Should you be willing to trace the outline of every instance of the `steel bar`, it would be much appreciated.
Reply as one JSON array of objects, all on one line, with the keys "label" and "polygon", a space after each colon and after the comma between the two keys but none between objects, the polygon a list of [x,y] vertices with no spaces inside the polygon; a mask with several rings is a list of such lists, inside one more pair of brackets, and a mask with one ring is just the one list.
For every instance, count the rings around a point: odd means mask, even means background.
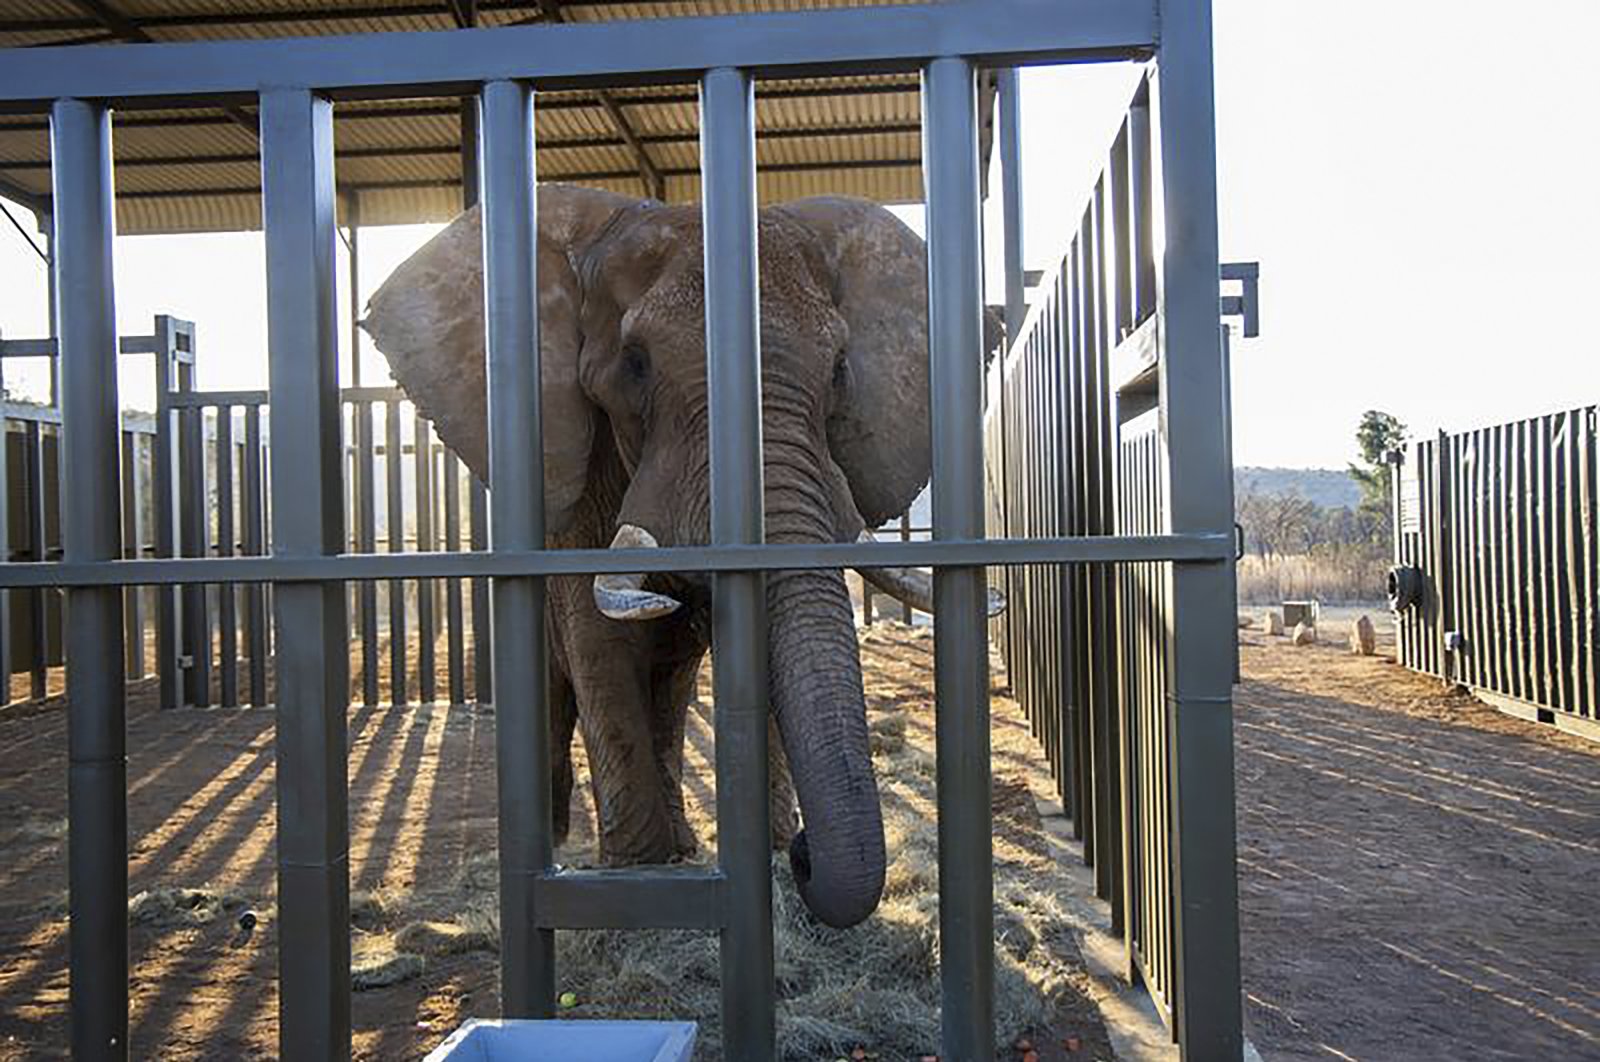
[{"label": "steel bar", "polygon": [[[209,555],[206,513],[207,506],[205,454],[204,410],[193,407],[180,413],[178,438],[179,472],[176,484],[181,555],[199,558]],[[205,587],[197,584],[181,590],[183,691],[184,704],[203,706],[210,704],[210,675],[212,652],[208,597]]]},{"label": "steel bar", "polygon": [[762,77],[908,72],[959,43],[963,54],[992,65],[1124,59],[1148,55],[1158,39],[1156,5],[1115,0],[1080,0],[1066,7],[1016,2],[825,10],[772,14],[496,28],[465,34],[452,31],[302,38],[292,40],[153,44],[115,51],[62,47],[17,50],[0,79],[0,102],[11,109],[40,110],[53,98],[76,92],[126,105],[168,104],[176,97],[204,97],[211,106],[247,101],[264,83],[316,85],[333,95],[402,98],[435,95],[460,96],[483,79],[529,79],[546,89],[688,81],[710,68],[741,64]]},{"label": "steel bar", "polygon": [[[401,428],[398,402],[389,402],[385,408],[384,464],[386,473],[387,523],[386,528],[387,546],[390,553],[405,553],[405,538],[403,498]],[[406,584],[397,578],[388,583],[388,615],[390,703],[396,705],[408,703]]]},{"label": "steel bar", "polygon": [[[125,691],[121,669],[104,665],[119,656],[123,634],[122,595],[113,588],[81,588],[71,591],[66,620],[67,658],[79,664],[68,671],[70,995],[71,1046],[74,1057],[88,1059],[126,1058],[128,1025],[127,850]],[[64,478],[64,553],[69,562],[92,562],[119,556],[119,432],[113,263],[114,220],[110,113],[101,105],[66,98],[52,108],[54,264],[61,303],[56,312],[61,351],[65,460],[74,473]]]},{"label": "steel bar", "polygon": [[[538,315],[528,292],[537,291],[532,92],[525,84],[497,80],[484,85],[481,95],[486,346],[488,374],[491,532],[495,550],[534,550],[544,546],[543,470]],[[497,578],[493,584],[493,698],[496,710],[501,918],[501,1008],[506,1017],[549,1017],[555,994],[555,950],[552,930],[541,928],[536,909],[535,879],[550,867],[552,856],[552,791],[543,580],[521,576]]]},{"label": "steel bar", "polygon": [[[44,444],[46,437],[40,424],[30,422],[27,426],[27,495],[29,503],[30,560],[45,563],[48,559],[48,513],[53,497],[45,470]],[[52,595],[40,590],[30,595],[30,609],[29,613],[32,655],[30,663],[30,691],[32,699],[39,700],[47,696],[50,653],[50,625],[48,620]]]},{"label": "steel bar", "polygon": [[[473,579],[470,585],[470,605],[475,679],[473,693],[474,699],[481,703],[492,703],[492,622],[487,581],[481,577]],[[485,483],[472,475],[469,486],[469,546],[474,553],[487,552],[489,545],[489,506]]]},{"label": "steel bar", "polygon": [[[8,564],[13,561],[11,525],[12,478],[11,473],[11,433],[7,417],[0,413],[0,562]],[[0,590],[0,706],[11,703],[11,681],[15,664],[13,653],[13,619],[12,608],[16,598],[7,590]],[[0,395],[4,394],[4,366],[0,363]]]},{"label": "steel bar", "polygon": [[[705,261],[705,292],[711,493],[711,537],[713,545],[758,544],[764,540],[764,510],[753,84],[746,71],[723,67],[708,71],[702,82],[700,111]],[[776,1054],[768,787],[767,618],[764,577],[758,572],[718,574],[713,581],[713,647],[719,864],[728,881],[721,949],[723,1039],[729,1056],[759,1062]]]},{"label": "steel bar", "polygon": [[[226,405],[218,410],[216,426],[216,457],[217,555],[223,557],[235,556],[238,546],[235,527],[235,498],[233,408]],[[237,642],[236,589],[232,583],[218,585],[218,601],[220,702],[223,707],[237,707],[239,677]]]},{"label": "steel bar", "polygon": [[627,868],[621,869],[552,871],[538,876],[534,882],[538,926],[547,929],[725,929],[729,883],[722,869],[678,869]]},{"label": "steel bar", "polygon": [[[250,557],[265,554],[265,494],[261,429],[261,407],[252,405],[245,408],[245,447],[242,465],[243,491],[243,552]],[[266,588],[252,583],[245,589],[245,618],[249,665],[249,704],[260,708],[267,703],[267,664],[269,632]]]},{"label": "steel bar", "polygon": [[[993,920],[988,669],[984,641],[986,587],[982,567],[936,569],[934,574],[940,952],[943,1059],[974,1060],[993,1056]],[[928,224],[930,381],[933,434],[933,538],[977,540],[982,534],[981,350],[983,341],[977,123],[974,66],[968,58],[940,58],[928,64],[923,74],[924,164]]]},{"label": "steel bar", "polygon": [[[347,1058],[350,1051],[347,746],[348,662],[344,590],[337,581],[275,587],[277,683],[278,921],[280,1055],[297,1059]],[[304,89],[276,89],[260,96],[272,439],[271,488],[272,548],[275,557],[311,558],[338,552],[344,543],[338,374],[332,104]]]},{"label": "steel bar", "polygon": [[[435,548],[433,528],[434,501],[431,470],[433,453],[430,424],[418,410],[413,422],[415,470],[415,502],[414,511],[416,550],[429,553]],[[435,609],[436,583],[429,578],[416,581],[417,626],[419,639],[419,649],[416,667],[418,702],[425,704],[435,701]]]},{"label": "steel bar", "polygon": [[[152,474],[155,526],[155,553],[158,558],[177,557],[177,476],[176,415],[169,404],[191,366],[181,364],[177,356],[176,335],[171,318],[157,317],[156,334],[161,341],[155,356],[156,430],[153,442]],[[181,646],[177,590],[170,585],[156,588],[156,659],[160,705],[164,708],[177,707],[182,700]]]},{"label": "steel bar", "polygon": [[[1168,568],[1168,712],[1173,726],[1172,803],[1176,1015],[1180,1048],[1191,1058],[1239,1058],[1242,1051],[1231,686],[1232,643],[1237,617],[1228,612],[1230,567],[1225,562]],[[1157,107],[1164,239],[1157,280],[1164,327],[1160,395],[1168,496],[1167,525],[1172,531],[1230,532],[1233,520],[1231,473],[1227,465],[1225,390],[1218,326],[1218,253],[1211,10],[1210,4],[1161,0],[1162,43],[1152,96]]]},{"label": "steel bar", "polygon": [[[375,432],[372,402],[361,401],[354,403],[356,447],[357,553],[374,554],[376,550]],[[375,583],[367,583],[359,589],[363,704],[374,705],[379,702],[379,649],[377,587]]]},{"label": "steel bar", "polygon": [[[464,648],[462,583],[459,579],[448,579],[446,585],[447,661],[449,680],[449,699],[451,704],[463,704],[466,699],[464,668]],[[453,552],[461,549],[460,488],[460,461],[453,453],[446,451],[443,456],[444,530],[443,550]]]},{"label": "steel bar", "polygon": [[1223,562],[1233,548],[1232,533],[1075,536],[1052,538],[886,541],[869,544],[772,544],[760,547],[729,545],[628,550],[621,549],[517,550],[391,554],[115,561],[90,564],[16,563],[0,567],[0,587],[53,587],[201,582],[290,582],[438,577],[443,578],[574,575],[609,573],[697,571],[726,572],[822,568],[897,567],[952,567],[1154,561],[1196,563]]},{"label": "steel bar", "polygon": [[[122,558],[138,559],[141,554],[140,500],[143,493],[140,471],[139,434],[132,431],[120,432],[121,449],[121,505]],[[131,681],[144,678],[144,656],[142,587],[133,586],[124,591],[125,643],[125,677]]]}]

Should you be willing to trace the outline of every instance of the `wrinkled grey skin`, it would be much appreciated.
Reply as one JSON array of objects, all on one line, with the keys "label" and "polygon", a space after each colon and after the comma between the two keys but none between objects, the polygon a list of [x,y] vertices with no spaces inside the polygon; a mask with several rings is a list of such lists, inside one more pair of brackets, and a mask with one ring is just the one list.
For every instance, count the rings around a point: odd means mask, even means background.
[{"label": "wrinkled grey skin", "polygon": [[[548,540],[553,547],[605,548],[621,524],[643,528],[663,546],[705,543],[710,535],[701,211],[556,185],[539,189],[539,271]],[[905,509],[928,479],[926,285],[923,243],[882,207],[827,197],[763,209],[759,216],[766,530],[768,542],[846,542]],[[709,581],[684,577],[652,577],[646,585],[686,603],[669,617],[624,623],[597,612],[589,578],[549,579],[548,619],[555,666],[551,693],[557,833],[564,838],[572,788],[570,744],[574,726],[582,732],[591,765],[602,861],[612,865],[679,860],[696,848],[681,802],[686,710],[709,639]],[[848,926],[870,915],[882,893],[885,853],[850,599],[840,571],[773,573],[768,579],[771,708],[805,828],[789,847],[803,899],[820,920]],[[365,326],[389,359],[398,382],[478,476],[487,477],[480,226],[477,210],[464,214],[396,271],[371,300]],[[779,770],[773,794],[775,842],[787,842],[795,826],[787,773]]]}]

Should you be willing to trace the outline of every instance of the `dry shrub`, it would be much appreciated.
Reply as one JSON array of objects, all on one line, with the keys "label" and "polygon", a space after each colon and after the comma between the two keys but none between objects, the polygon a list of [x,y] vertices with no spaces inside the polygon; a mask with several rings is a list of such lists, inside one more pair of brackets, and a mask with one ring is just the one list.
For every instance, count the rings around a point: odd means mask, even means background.
[{"label": "dry shrub", "polygon": [[1242,604],[1267,604],[1287,600],[1310,599],[1332,604],[1366,603],[1381,600],[1385,594],[1385,577],[1390,562],[1386,553],[1380,549],[1365,547],[1328,548],[1318,547],[1309,553],[1267,558],[1252,554],[1239,561],[1237,569],[1239,599]]},{"label": "dry shrub", "polygon": [[201,888],[163,886],[139,892],[129,900],[129,923],[156,928],[175,928],[205,925],[222,915],[248,907],[247,900],[235,895]]}]

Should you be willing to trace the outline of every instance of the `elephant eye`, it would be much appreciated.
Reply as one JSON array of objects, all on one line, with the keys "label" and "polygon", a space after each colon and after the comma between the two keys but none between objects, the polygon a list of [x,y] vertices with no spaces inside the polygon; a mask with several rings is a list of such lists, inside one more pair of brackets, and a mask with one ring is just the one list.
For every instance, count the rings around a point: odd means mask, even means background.
[{"label": "elephant eye", "polygon": [[846,352],[842,350],[837,353],[832,376],[832,384],[834,388],[842,390],[848,386],[850,373]]},{"label": "elephant eye", "polygon": [[629,379],[638,382],[643,382],[650,374],[650,361],[649,354],[643,346],[636,343],[628,343],[622,351],[622,363],[623,371]]}]

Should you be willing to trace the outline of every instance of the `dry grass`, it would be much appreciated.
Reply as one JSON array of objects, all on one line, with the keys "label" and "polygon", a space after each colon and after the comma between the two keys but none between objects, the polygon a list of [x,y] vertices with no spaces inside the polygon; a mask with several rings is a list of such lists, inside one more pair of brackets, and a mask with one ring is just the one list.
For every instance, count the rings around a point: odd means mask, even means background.
[{"label": "dry grass", "polygon": [[[886,1058],[911,1058],[937,1051],[939,1027],[937,848],[932,720],[925,672],[931,669],[931,632],[888,628],[863,633],[882,658],[895,656],[897,668],[876,667],[868,676],[869,716],[890,858],[884,901],[873,918],[850,930],[834,930],[815,921],[798,898],[785,853],[772,856],[780,1055],[793,1060],[833,1059],[862,1046]],[[1045,1028],[1080,974],[1065,908],[1065,879],[1051,867],[1052,854],[1039,845],[1037,831],[1017,819],[1035,815],[1031,796],[1014,785],[998,800],[995,851],[996,1052],[1008,1059],[1017,1036]],[[563,1009],[571,1017],[691,1019],[701,1022],[701,1059],[720,1059],[718,936],[704,932],[573,931],[557,934],[559,990],[574,1005]],[[392,954],[431,955],[493,948],[498,939],[497,872],[492,853],[471,859],[451,887],[394,901],[361,897],[362,912],[384,911],[358,952],[380,961]],[[689,817],[705,847],[698,860],[714,861],[715,811],[710,801],[690,800]],[[710,707],[702,702],[691,712],[691,741],[701,756],[711,757]],[[591,856],[586,837],[557,856],[567,865],[583,865]]]},{"label": "dry grass", "polygon": [[1385,578],[1389,562],[1386,556],[1368,551],[1351,551],[1337,555],[1329,553],[1300,554],[1268,560],[1256,555],[1245,556],[1237,565],[1239,601],[1246,604],[1276,603],[1285,600],[1312,599],[1328,603],[1369,602],[1385,596]]}]

